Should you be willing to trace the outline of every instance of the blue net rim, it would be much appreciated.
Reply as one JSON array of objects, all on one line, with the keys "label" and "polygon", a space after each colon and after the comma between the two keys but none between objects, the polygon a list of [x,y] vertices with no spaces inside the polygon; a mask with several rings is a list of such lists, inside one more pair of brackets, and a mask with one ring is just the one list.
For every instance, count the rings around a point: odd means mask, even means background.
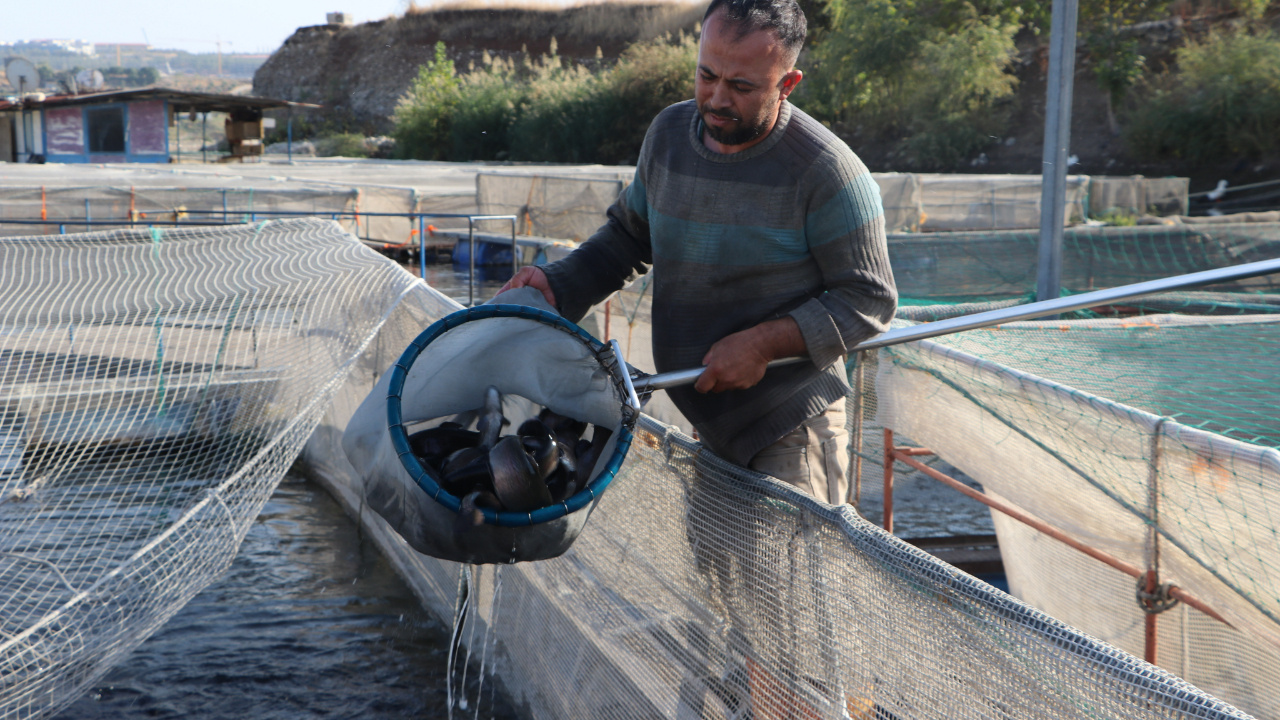
[{"label": "blue net rim", "polygon": [[[387,399],[388,428],[393,446],[402,464],[418,486],[437,502],[454,512],[459,512],[461,500],[439,486],[411,451],[401,412],[401,397],[409,369],[427,345],[448,331],[465,323],[482,319],[512,317],[536,321],[571,334],[595,351],[599,351],[604,345],[581,328],[556,314],[530,306],[507,304],[487,304],[456,311],[435,322],[415,338],[392,367]],[[632,430],[624,424],[620,429],[614,452],[600,474],[577,493],[561,502],[526,513],[499,511],[489,508],[479,508],[485,524],[507,527],[531,526],[555,520],[577,511],[594,502],[610,485],[624,461],[633,439]]]}]

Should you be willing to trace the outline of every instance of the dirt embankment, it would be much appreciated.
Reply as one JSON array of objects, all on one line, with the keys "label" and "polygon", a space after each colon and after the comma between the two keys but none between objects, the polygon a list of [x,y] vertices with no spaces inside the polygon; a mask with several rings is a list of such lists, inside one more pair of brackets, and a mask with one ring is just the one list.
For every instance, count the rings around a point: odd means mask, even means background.
[{"label": "dirt embankment", "polygon": [[665,33],[694,29],[706,5],[685,3],[637,4],[600,3],[558,10],[503,8],[459,9],[409,13],[401,17],[355,26],[324,25],[299,28],[254,75],[254,94],[325,105],[325,112],[311,118],[335,128],[358,130],[370,134],[389,132],[397,100],[406,93],[420,66],[433,59],[435,42],[444,41],[460,72],[486,52],[499,56],[527,52],[535,57],[548,52],[555,37],[560,56],[593,61],[599,53],[605,59],[615,58],[630,44],[659,37]]}]

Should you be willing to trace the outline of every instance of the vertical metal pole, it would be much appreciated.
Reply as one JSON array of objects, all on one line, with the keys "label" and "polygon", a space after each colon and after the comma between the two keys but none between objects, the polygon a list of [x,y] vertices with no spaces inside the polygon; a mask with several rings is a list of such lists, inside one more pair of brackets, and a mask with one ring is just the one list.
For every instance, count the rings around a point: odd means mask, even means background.
[{"label": "vertical metal pole", "polygon": [[418,232],[420,244],[419,252],[420,278],[425,281],[425,216],[419,214],[418,219]]},{"label": "vertical metal pole", "polygon": [[516,236],[516,219],[513,215],[511,219],[512,256],[512,272],[513,276],[518,270],[518,250]]},{"label": "vertical metal pole", "polygon": [[469,260],[468,307],[474,306],[474,289],[475,277],[476,249],[474,233],[474,219],[469,216]]},{"label": "vertical metal pole", "polygon": [[894,476],[893,472],[894,458],[893,430],[884,428],[884,469],[883,526],[888,533],[893,533],[893,494]]},{"label": "vertical metal pole", "polygon": [[288,162],[292,164],[292,141],[293,137],[292,130],[292,107],[290,106],[287,111],[287,152]]},{"label": "vertical metal pole", "polygon": [[1048,79],[1046,90],[1045,130],[1043,151],[1039,257],[1037,279],[1037,301],[1058,298],[1061,292],[1062,241],[1065,205],[1065,194],[1073,86],[1078,0],[1053,0]]},{"label": "vertical metal pole", "polygon": [[[1144,660],[1153,665],[1157,664],[1158,658],[1157,649],[1157,614],[1146,611],[1144,619]],[[1148,594],[1155,595],[1158,583],[1155,570],[1149,569],[1145,575],[1145,590]]]},{"label": "vertical metal pole", "polygon": [[846,502],[854,506],[856,511],[860,505],[862,459],[861,452],[863,439],[864,389],[864,367],[866,351],[855,354],[855,378],[854,427],[850,468],[853,475],[848,491],[851,495],[846,498]]},{"label": "vertical metal pole", "polygon": [[202,162],[207,164],[207,117],[208,113],[207,111],[202,114]]},{"label": "vertical metal pole", "polygon": [[[1160,442],[1162,431],[1166,418],[1161,418],[1153,429],[1149,447],[1148,496],[1148,553],[1144,587],[1149,596],[1154,596],[1159,588],[1159,528],[1160,524],[1159,511],[1159,488]],[[1153,665],[1158,663],[1158,615],[1145,607],[1146,611],[1144,621],[1144,659]]]},{"label": "vertical metal pole", "polygon": [[227,195],[227,191],[225,188],[221,190],[222,197],[223,222],[225,225],[228,221],[228,210]]},{"label": "vertical metal pole", "polygon": [[91,214],[90,199],[86,197],[84,201],[85,209],[85,219],[87,223],[91,221]]},{"label": "vertical metal pole", "polygon": [[611,304],[611,299],[607,299],[604,305],[604,315],[603,336],[602,340],[606,342],[610,339]]}]

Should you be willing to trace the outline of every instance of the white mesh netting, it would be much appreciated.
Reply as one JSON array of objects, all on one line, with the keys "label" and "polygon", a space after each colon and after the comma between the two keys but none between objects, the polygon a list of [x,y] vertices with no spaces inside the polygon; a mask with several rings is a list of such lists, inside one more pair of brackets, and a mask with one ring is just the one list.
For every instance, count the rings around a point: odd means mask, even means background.
[{"label": "white mesh netting", "polygon": [[419,283],[326,220],[291,220],[228,228],[108,232],[65,236],[9,238],[0,241],[0,718],[47,716],[72,700],[225,570],[252,522],[400,295]]},{"label": "white mesh netting", "polygon": [[[924,446],[980,484],[988,494],[1140,570],[1156,569],[1161,582],[1178,586],[1222,616],[1228,625],[1184,604],[1156,616],[1158,664],[1259,717],[1280,717],[1280,559],[1275,538],[1280,518],[1280,426],[1275,417],[1277,359],[1280,355],[1280,314],[1209,318],[1174,315],[1017,323],[879,351],[873,387],[865,399],[863,455],[876,458],[881,426]],[[1011,591],[1026,602],[1129,652],[1144,654],[1144,613],[1135,596],[1136,580],[1003,514],[992,512]]]},{"label": "white mesh netting", "polygon": [[[644,418],[621,475],[603,497],[573,549],[557,560],[471,570],[415,553],[362,503],[361,480],[346,461],[338,439],[354,409],[423,327],[459,307],[322,221],[293,221],[215,230],[39,238],[5,246],[4,325],[4,504],[0,505],[0,679],[0,717],[43,715],[79,692],[226,567],[248,523],[300,448],[309,469],[358,516],[428,607],[450,617],[464,575],[473,602],[461,636],[489,686],[498,681],[532,717],[683,718],[1243,717],[1240,713],[1161,670],[1079,632],[880,531],[847,509],[822,505],[766,478],[723,463],[660,423]],[[1238,648],[1238,638],[1190,620],[1176,671],[1208,663],[1204,648]],[[1225,568],[1262,591],[1274,566],[1264,555],[1253,565]],[[919,417],[941,426],[965,428],[926,405]],[[1026,427],[1055,428],[1032,402]],[[1267,525],[1233,528],[1239,548]],[[1195,506],[1170,494],[1161,513]],[[1262,507],[1253,495],[1220,511]],[[1071,447],[1070,422],[1053,446]],[[1023,395],[1002,392],[1002,401],[1017,405]]]}]

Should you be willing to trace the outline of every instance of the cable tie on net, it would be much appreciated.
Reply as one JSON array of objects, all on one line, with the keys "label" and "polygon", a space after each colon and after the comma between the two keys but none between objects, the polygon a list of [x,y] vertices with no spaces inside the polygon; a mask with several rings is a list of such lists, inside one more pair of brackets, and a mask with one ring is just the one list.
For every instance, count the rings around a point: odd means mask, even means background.
[{"label": "cable tie on net", "polygon": [[1146,587],[1146,575],[1138,577],[1135,593],[1137,602],[1143,611],[1148,614],[1160,614],[1178,605],[1180,601],[1171,595],[1171,591],[1174,586],[1170,583],[1159,584],[1153,592],[1147,592]]}]

